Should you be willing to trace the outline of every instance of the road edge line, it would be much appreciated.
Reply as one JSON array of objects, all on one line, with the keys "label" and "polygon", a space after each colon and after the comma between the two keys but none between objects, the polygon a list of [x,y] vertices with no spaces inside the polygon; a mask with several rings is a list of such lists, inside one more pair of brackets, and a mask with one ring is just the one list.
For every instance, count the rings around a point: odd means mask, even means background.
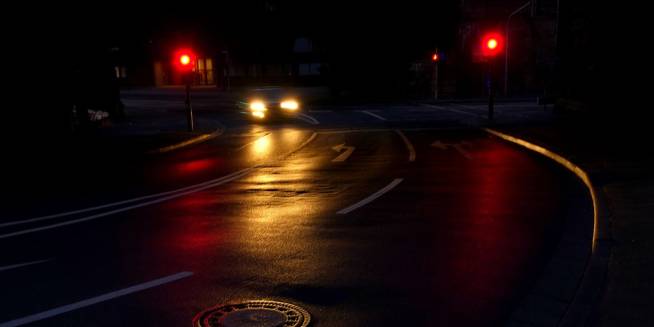
[{"label": "road edge line", "polygon": [[377,119],[381,121],[387,121],[387,119],[385,117],[381,117],[383,116],[371,112],[367,110],[358,110],[358,112],[368,115]]},{"label": "road edge line", "polygon": [[[301,150],[314,140],[318,136],[318,132],[313,131],[311,136],[296,148],[278,157],[276,160],[283,160],[287,158],[297,152]],[[257,167],[260,166],[259,164]]]},{"label": "road edge line", "polygon": [[402,139],[403,140],[406,147],[409,152],[409,162],[414,162],[416,158],[416,153],[415,149],[413,145],[405,134],[399,129],[395,129],[395,131]]},{"label": "road edge line", "polygon": [[132,205],[112,210],[99,213],[93,215],[65,221],[58,223],[27,229],[17,231],[0,235],[0,240],[13,237],[42,231],[49,230],[93,220],[136,209],[153,205],[175,199],[219,186],[248,175],[254,168],[247,168],[227,176],[231,176],[221,180],[212,184],[208,184],[197,188],[190,189],[186,191],[177,193]]},{"label": "road edge line", "polygon": [[88,212],[97,211],[103,209],[110,208],[154,198],[164,197],[169,195],[183,192],[219,182],[230,177],[235,174],[241,171],[237,171],[224,176],[207,181],[176,189],[137,197],[104,204],[65,212],[61,212],[47,215],[19,220],[15,220],[4,223],[0,223],[0,228],[49,220],[75,215]]},{"label": "road edge line", "polygon": [[202,143],[214,138],[218,137],[224,133],[224,128],[220,127],[214,131],[214,132],[197,136],[181,142],[151,150],[146,152],[148,154],[160,154],[170,152],[178,149],[197,144]]},{"label": "road edge line", "polygon": [[[577,176],[585,185],[590,195],[593,206],[593,226],[590,257],[586,259],[583,273],[570,302],[568,302],[564,312],[557,321],[556,326],[566,327],[571,326],[587,326],[594,318],[590,316],[594,313],[601,299],[601,294],[604,289],[608,268],[608,261],[610,254],[610,235],[607,208],[603,201],[600,201],[599,192],[592,182],[587,172],[570,160],[544,147],[515,136],[510,135],[490,128],[483,128],[484,131],[506,141],[542,155],[556,162]],[[535,310],[545,310],[543,307]]]},{"label": "road edge line", "polygon": [[[253,170],[261,167],[265,164],[261,164],[246,168],[222,177],[184,188],[177,191],[171,191],[140,197],[140,199],[151,198],[156,199],[144,202],[133,205],[112,210],[81,218],[35,228],[4,234],[0,234],[0,239],[8,238],[56,228],[96,219],[131,210],[163,202],[219,186],[248,175]],[[318,133],[314,131],[311,136],[296,148],[280,156],[275,160],[283,160],[302,149],[310,143],[317,137]],[[139,202],[134,199],[122,201],[122,203],[126,203]],[[46,218],[65,216],[63,212],[62,214],[51,215]],[[116,203],[105,205],[98,207],[115,207]],[[46,220],[43,217],[30,219],[32,221]],[[82,212],[93,211],[88,209],[77,210],[77,212]],[[18,221],[13,224],[20,224],[22,221]],[[169,195],[157,197],[163,194]]]},{"label": "road edge line", "polygon": [[49,262],[54,260],[54,258],[49,258],[51,259],[45,259],[26,262],[15,264],[0,267],[0,272],[9,271],[15,269],[26,267],[43,263]]},{"label": "road edge line", "polygon": [[480,119],[484,119],[484,117],[480,115],[457,109],[450,108],[438,105],[427,104],[423,104],[423,106],[425,106],[433,108],[439,110],[443,110],[451,112],[468,116],[471,116]]},{"label": "road edge line", "polygon": [[[297,117],[299,119],[309,123],[310,124],[315,125],[319,125],[320,123],[316,118],[307,114],[303,113],[299,113]],[[302,119],[303,118],[305,119]]]},{"label": "road edge line", "polygon": [[405,179],[401,178],[395,178],[391,183],[378,190],[374,193],[355,203],[345,208],[338,211],[337,214],[342,215],[347,214],[364,206],[374,201],[390,191],[398,185]]},{"label": "road edge line", "polygon": [[193,276],[193,272],[184,271],[179,273],[163,277],[143,283],[131,286],[87,299],[34,314],[13,320],[0,323],[0,327],[16,327],[47,319],[97,304],[135,293],[147,290]]}]

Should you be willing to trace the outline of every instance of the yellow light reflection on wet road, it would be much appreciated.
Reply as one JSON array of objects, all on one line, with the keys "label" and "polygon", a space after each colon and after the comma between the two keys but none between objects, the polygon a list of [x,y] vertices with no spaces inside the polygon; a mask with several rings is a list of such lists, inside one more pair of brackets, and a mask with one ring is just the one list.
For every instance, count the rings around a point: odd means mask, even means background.
[{"label": "yellow light reflection on wet road", "polygon": [[[243,255],[247,257],[257,258],[263,256],[289,260],[277,260],[274,268],[270,267],[271,278],[278,278],[282,271],[294,271],[309,263],[299,258],[316,257],[316,253],[307,253],[314,241],[315,231],[310,227],[316,217],[323,215],[325,210],[330,210],[330,201],[325,199],[323,178],[320,173],[321,160],[317,160],[308,152],[299,152],[273,165],[258,169],[240,183],[243,204],[237,215],[243,223],[239,233]],[[285,140],[302,141],[301,132],[288,130],[270,139],[270,143],[285,143]],[[315,260],[311,260],[312,266],[316,265]],[[262,140],[261,147],[265,144]]]},{"label": "yellow light reflection on wet road", "polygon": [[257,157],[268,155],[271,151],[271,139],[270,135],[267,135],[256,140],[251,148],[251,154]]}]

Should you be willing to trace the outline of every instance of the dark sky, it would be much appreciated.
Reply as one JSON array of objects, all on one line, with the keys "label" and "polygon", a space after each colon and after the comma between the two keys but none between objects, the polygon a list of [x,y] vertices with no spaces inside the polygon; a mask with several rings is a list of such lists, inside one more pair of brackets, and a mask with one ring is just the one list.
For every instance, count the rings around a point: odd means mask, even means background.
[{"label": "dark sky", "polygon": [[76,8],[79,14],[71,12],[65,15],[71,26],[69,35],[75,44],[84,46],[93,43],[123,45],[138,44],[150,41],[165,42],[172,40],[196,40],[213,44],[218,47],[245,48],[264,42],[272,44],[288,42],[298,36],[307,36],[315,40],[325,52],[337,54],[346,52],[366,54],[370,51],[377,51],[378,55],[397,53],[412,55],[436,46],[447,47],[452,44],[455,34],[455,25],[458,15],[458,0],[446,0],[382,3],[378,1],[374,2],[317,0],[313,1],[253,0],[217,1],[212,3],[184,2],[144,6],[137,8],[133,5],[115,3],[103,6],[94,5],[91,9]]}]

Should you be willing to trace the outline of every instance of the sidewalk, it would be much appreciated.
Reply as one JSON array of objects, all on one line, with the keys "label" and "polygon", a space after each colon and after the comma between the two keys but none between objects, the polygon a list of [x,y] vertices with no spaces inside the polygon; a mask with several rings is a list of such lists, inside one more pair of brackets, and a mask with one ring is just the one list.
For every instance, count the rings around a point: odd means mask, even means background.
[{"label": "sidewalk", "polygon": [[126,118],[122,121],[103,121],[83,132],[79,132],[73,135],[62,135],[43,133],[28,133],[14,134],[9,141],[10,145],[6,150],[7,154],[1,165],[2,177],[8,187],[26,185],[48,183],[62,187],[66,185],[66,180],[74,180],[73,176],[88,176],[88,179],[95,179],[103,175],[108,175],[123,167],[140,164],[155,157],[154,153],[171,151],[189,145],[189,141],[202,142],[219,135],[225,128],[208,113],[195,113],[196,130],[188,133],[183,97],[181,101],[170,101],[175,104],[164,108],[158,107],[126,106]]},{"label": "sidewalk", "polygon": [[169,104],[153,107],[136,102],[132,103],[127,99],[126,104],[126,117],[125,121],[110,122],[105,126],[99,127],[90,135],[90,139],[105,146],[116,147],[139,153],[147,153],[160,148],[169,146],[205,136],[212,135],[222,130],[223,126],[216,120],[201,112],[194,112],[194,123],[195,127],[193,132],[188,131],[187,119],[183,103],[168,102],[174,104],[173,108]]},{"label": "sidewalk", "polygon": [[125,106],[126,119],[122,121],[114,121],[93,131],[90,138],[97,142],[117,143],[119,147],[132,148],[136,151],[146,153],[161,147],[165,147],[217,132],[223,128],[219,121],[215,119],[211,113],[207,112],[206,108],[214,108],[227,105],[231,105],[235,102],[233,94],[218,91],[215,87],[194,87],[192,91],[192,99],[200,100],[193,103],[195,128],[193,132],[188,132],[187,119],[184,101],[185,95],[184,87],[170,87],[168,88],[152,88],[125,90],[121,91],[121,98]]},{"label": "sidewalk", "polygon": [[608,216],[607,241],[609,251],[607,273],[596,286],[601,288],[599,297],[592,305],[592,312],[589,325],[606,327],[619,326],[654,326],[654,237],[654,161],[654,147],[650,143],[652,132],[634,125],[627,131],[621,130],[619,125],[609,120],[588,121],[588,117],[558,118],[553,123],[534,126],[502,125],[498,130],[524,139],[547,148],[565,157],[588,172],[595,188],[601,191],[600,197],[604,202]]}]

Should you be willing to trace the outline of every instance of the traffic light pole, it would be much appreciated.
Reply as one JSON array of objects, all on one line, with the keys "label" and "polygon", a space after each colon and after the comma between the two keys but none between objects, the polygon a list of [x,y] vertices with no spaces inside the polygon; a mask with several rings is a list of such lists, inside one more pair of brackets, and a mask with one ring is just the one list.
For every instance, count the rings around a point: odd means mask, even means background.
[{"label": "traffic light pole", "polygon": [[191,81],[190,75],[189,73],[186,77],[186,82],[185,89],[186,91],[185,106],[187,117],[188,129],[189,133],[194,131],[194,120],[190,97]]},{"label": "traffic light pole", "polygon": [[437,100],[438,98],[438,61],[437,61],[435,62],[434,63],[434,79],[433,83],[434,87],[433,91],[434,95],[434,99]]},{"label": "traffic light pole", "polygon": [[495,84],[494,80],[495,72],[495,59],[504,47],[501,35],[491,32],[482,37],[482,54],[486,59],[485,61],[487,70],[486,75],[486,81],[488,96],[488,118],[491,122],[494,117],[494,110]]},{"label": "traffic light pole", "polygon": [[495,94],[494,89],[495,87],[493,79],[494,74],[493,73],[493,58],[489,58],[487,64],[487,76],[488,98],[488,119],[493,121],[494,115],[494,100]]}]

